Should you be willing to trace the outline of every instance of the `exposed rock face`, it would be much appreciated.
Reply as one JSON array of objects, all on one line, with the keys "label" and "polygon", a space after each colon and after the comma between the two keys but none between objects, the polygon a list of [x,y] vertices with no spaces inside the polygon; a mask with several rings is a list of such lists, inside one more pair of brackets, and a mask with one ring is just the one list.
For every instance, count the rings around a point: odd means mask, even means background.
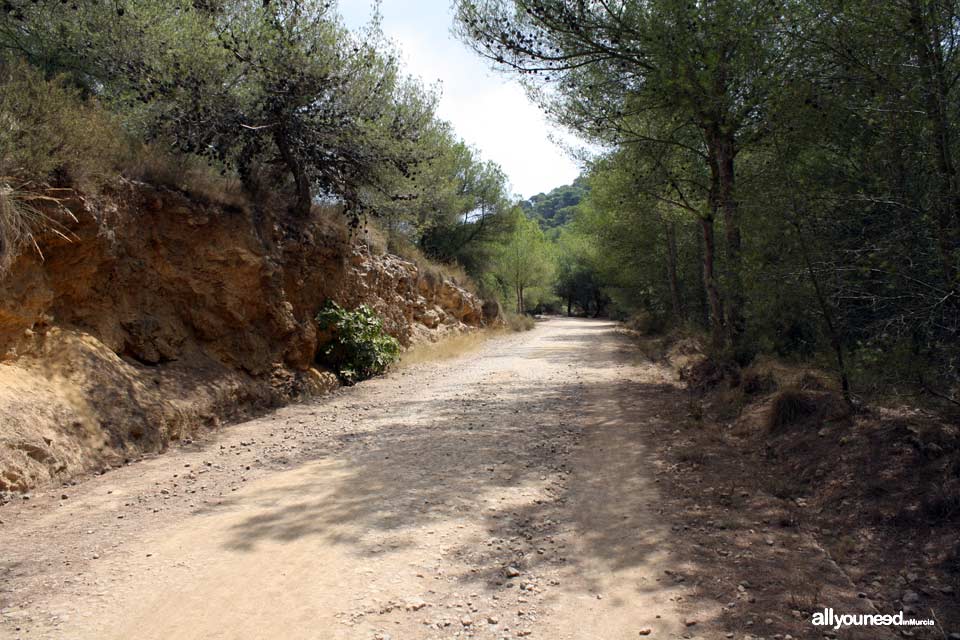
[{"label": "exposed rock face", "polygon": [[299,225],[296,234],[273,227],[263,241],[249,212],[193,202],[181,193],[129,184],[110,198],[71,203],[80,222],[73,226],[74,242],[49,237],[42,245],[45,261],[33,254],[21,256],[6,275],[0,277],[0,490],[19,490],[157,450],[199,429],[335,385],[333,375],[312,368],[319,341],[313,317],[328,298],[348,308],[366,303],[383,316],[387,330],[406,345],[483,325],[483,302],[451,280],[422,275],[414,264],[391,255],[374,255],[341,225],[328,220]]}]

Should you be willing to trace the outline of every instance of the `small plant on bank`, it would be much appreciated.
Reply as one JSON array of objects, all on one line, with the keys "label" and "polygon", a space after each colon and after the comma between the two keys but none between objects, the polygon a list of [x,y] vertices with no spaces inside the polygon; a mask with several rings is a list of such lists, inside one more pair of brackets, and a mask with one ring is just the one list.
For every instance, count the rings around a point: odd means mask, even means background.
[{"label": "small plant on bank", "polygon": [[345,383],[352,384],[382,373],[399,358],[401,347],[399,342],[384,330],[382,319],[366,305],[361,305],[353,310],[346,310],[335,302],[329,300],[316,317],[320,330],[329,333],[331,339],[319,350],[318,361],[334,369]]}]

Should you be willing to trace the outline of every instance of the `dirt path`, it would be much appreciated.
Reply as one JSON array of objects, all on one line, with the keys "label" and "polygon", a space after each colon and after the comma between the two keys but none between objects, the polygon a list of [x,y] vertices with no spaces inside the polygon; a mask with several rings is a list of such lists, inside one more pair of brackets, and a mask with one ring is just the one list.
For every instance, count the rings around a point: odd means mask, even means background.
[{"label": "dirt path", "polygon": [[151,459],[0,509],[0,637],[95,639],[284,638],[338,639],[517,638],[616,640],[622,638],[735,637],[718,623],[729,594],[708,594],[705,580],[684,580],[691,563],[675,549],[677,533],[666,518],[655,459],[643,438],[644,426],[676,420],[680,398],[666,371],[642,359],[610,322],[563,319],[541,323],[532,333],[488,340],[477,352],[441,362],[415,366],[310,403],[292,406]]}]

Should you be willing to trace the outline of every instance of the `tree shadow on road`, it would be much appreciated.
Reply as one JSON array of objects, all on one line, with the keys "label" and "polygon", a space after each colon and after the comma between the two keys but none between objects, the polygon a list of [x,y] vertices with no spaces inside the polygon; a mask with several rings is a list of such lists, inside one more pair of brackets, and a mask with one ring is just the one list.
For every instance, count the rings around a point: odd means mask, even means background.
[{"label": "tree shadow on road", "polygon": [[[425,528],[463,520],[474,521],[480,528],[462,538],[447,552],[463,570],[452,577],[473,589],[497,590],[512,585],[504,570],[513,566],[525,577],[554,571],[579,584],[587,596],[597,592],[608,575],[636,568],[649,568],[649,579],[633,585],[635,594],[687,592],[686,610],[713,612],[699,619],[696,631],[717,638],[729,633],[771,634],[802,629],[819,638],[823,633],[808,624],[798,625],[794,611],[820,605],[824,591],[804,588],[802,582],[818,572],[827,594],[843,591],[815,549],[801,549],[804,540],[790,531],[777,539],[778,550],[793,539],[798,552],[775,553],[763,536],[777,516],[739,498],[738,487],[702,486],[667,492],[661,488],[683,470],[653,454],[649,437],[683,425],[686,394],[670,383],[586,375],[592,370],[621,366],[631,358],[627,338],[613,334],[612,324],[591,323],[566,335],[544,338],[545,347],[520,347],[519,356],[544,359],[553,366],[573,364],[569,378],[550,382],[517,380],[505,385],[498,375],[433,399],[412,399],[379,408],[377,428],[336,436],[336,474],[327,463],[302,468],[298,483],[249,493],[242,498],[272,506],[234,526],[227,547],[243,553],[263,542],[311,539],[344,546],[345,553],[376,555],[420,546]],[[768,592],[759,609],[752,593],[760,581]],[[793,579],[788,575],[799,557],[810,564]],[[850,633],[839,637],[881,637]],[[552,350],[556,343],[567,343],[567,349]],[[613,604],[631,607],[626,599]]]}]

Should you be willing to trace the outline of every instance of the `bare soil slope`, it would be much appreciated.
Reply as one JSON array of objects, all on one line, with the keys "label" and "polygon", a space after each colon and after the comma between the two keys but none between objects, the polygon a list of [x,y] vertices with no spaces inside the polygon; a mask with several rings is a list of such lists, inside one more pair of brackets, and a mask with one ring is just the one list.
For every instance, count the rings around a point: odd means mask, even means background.
[{"label": "bare soil slope", "polygon": [[[668,369],[639,357],[633,345],[610,322],[560,319],[541,323],[532,333],[492,339],[475,352],[443,362],[413,365],[376,380],[236,426],[156,458],[0,508],[0,634],[11,638],[140,639],[242,638],[415,639],[463,637],[564,639],[822,637],[811,625],[799,587],[816,579],[819,600],[846,613],[866,610],[851,584],[813,540],[800,531],[770,523],[763,498],[741,498],[741,487],[728,487],[739,504],[720,518],[702,513],[697,495],[671,490],[680,471],[657,456],[649,435],[678,428],[686,402]],[[841,637],[885,638],[883,629]]]},{"label": "bare soil slope", "polygon": [[65,220],[72,242],[53,234],[41,241],[44,260],[35,252],[22,255],[0,279],[0,495],[69,479],[79,472],[113,467],[214,426],[336,385],[335,377],[313,369],[319,339],[314,316],[328,298],[348,307],[366,303],[383,316],[387,330],[406,345],[466,330],[483,322],[482,301],[449,278],[422,272],[415,264],[387,254],[375,254],[348,229],[338,212],[315,211],[312,220],[285,221],[278,211],[268,219],[243,207],[204,202],[178,191],[124,181],[111,194],[68,202],[76,220]]}]

